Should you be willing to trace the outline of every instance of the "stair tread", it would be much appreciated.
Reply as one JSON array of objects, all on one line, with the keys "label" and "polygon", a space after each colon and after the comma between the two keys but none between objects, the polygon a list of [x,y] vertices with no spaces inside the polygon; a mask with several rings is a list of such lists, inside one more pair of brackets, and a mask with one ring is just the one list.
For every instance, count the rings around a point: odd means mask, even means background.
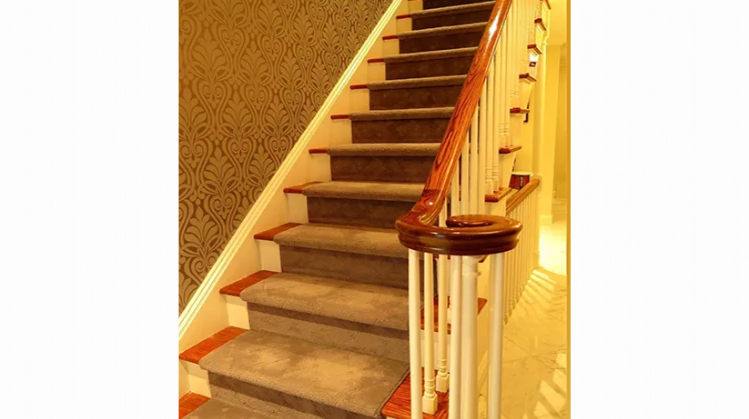
[{"label": "stair tread", "polygon": [[271,416],[266,414],[252,411],[231,405],[215,399],[211,399],[186,416],[185,419],[272,419],[276,416]]},{"label": "stair tread", "polygon": [[439,150],[441,143],[366,143],[364,144],[347,144],[328,147],[326,151],[330,156],[381,156],[426,157],[436,156]]},{"label": "stair tread", "polygon": [[303,189],[302,193],[308,197],[353,199],[393,201],[416,202],[421,195],[424,185],[416,183],[376,182],[346,181],[331,181],[313,184]]},{"label": "stair tread", "polygon": [[487,22],[479,22],[477,23],[463,24],[416,30],[404,32],[397,34],[398,39],[405,39],[445,35],[463,33],[479,32],[483,31],[487,24]]},{"label": "stair tread", "polygon": [[422,18],[469,12],[481,10],[492,9],[496,2],[494,1],[487,1],[485,2],[456,5],[418,11],[410,13],[410,18]]},{"label": "stair tread", "polygon": [[242,299],[249,303],[344,320],[404,331],[408,331],[408,291],[391,287],[289,273],[279,273],[244,290],[241,295]]},{"label": "stair tread", "polygon": [[401,89],[416,88],[433,87],[448,86],[463,85],[467,76],[465,75],[455,75],[451,76],[441,76],[417,78],[410,78],[367,83],[367,88],[370,90],[386,90]]},{"label": "stair tread", "polygon": [[371,417],[379,417],[381,405],[388,399],[393,389],[401,382],[408,372],[408,363],[388,359],[309,342],[263,331],[251,330],[220,348],[201,360],[200,366],[210,372],[293,396]]},{"label": "stair tread", "polygon": [[349,114],[350,121],[370,121],[393,120],[418,119],[449,119],[455,107],[440,107],[438,108],[421,108],[407,109],[385,110],[377,110],[362,112],[357,112]]},{"label": "stair tread", "polygon": [[399,243],[397,229],[387,229],[320,224],[304,224],[278,234],[274,237],[274,241],[280,245],[352,253],[408,259],[408,249]]},{"label": "stair tread", "polygon": [[382,58],[385,63],[406,62],[431,60],[472,56],[478,51],[478,47],[464,47],[466,48],[461,48],[422,52],[408,53],[386,56]]}]

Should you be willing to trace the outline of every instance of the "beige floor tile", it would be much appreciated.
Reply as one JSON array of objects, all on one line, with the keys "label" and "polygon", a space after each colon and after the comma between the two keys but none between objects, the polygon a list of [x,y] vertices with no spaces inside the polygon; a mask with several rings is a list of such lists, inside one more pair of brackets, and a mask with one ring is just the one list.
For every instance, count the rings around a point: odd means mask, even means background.
[{"label": "beige floor tile", "polygon": [[567,377],[564,369],[552,368],[533,358],[525,358],[503,364],[502,391],[502,414],[507,419],[517,419],[554,418],[563,417],[568,407]]}]

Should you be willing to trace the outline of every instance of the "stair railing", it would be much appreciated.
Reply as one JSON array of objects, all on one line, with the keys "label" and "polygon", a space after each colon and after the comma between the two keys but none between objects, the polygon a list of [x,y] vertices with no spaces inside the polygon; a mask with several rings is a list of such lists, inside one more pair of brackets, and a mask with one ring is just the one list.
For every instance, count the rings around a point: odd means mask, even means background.
[{"label": "stair railing", "polygon": [[[515,216],[537,228],[530,214],[509,213],[513,218],[490,215],[484,198],[509,185],[509,172],[500,165],[499,150],[512,145],[511,140],[519,138],[520,118],[511,118],[511,110],[521,107],[519,74],[529,72],[528,42],[530,33],[535,34],[535,21],[539,15],[538,0],[497,0],[475,55],[434,163],[419,199],[412,209],[396,221],[400,242],[409,249],[409,304],[411,415],[413,419],[422,418],[422,413],[434,414],[437,409],[437,392],[449,392],[449,419],[478,419],[477,312],[477,294],[478,264],[481,258],[488,255],[490,291],[489,299],[490,323],[487,410],[489,419],[500,419],[502,332],[507,311],[507,285],[517,284],[521,292],[524,285],[520,272],[508,271],[504,253],[516,248],[522,226]],[[434,344],[434,255],[437,255],[438,330],[436,363]],[[422,302],[421,287],[424,283],[424,345],[422,358],[420,327]],[[448,361],[447,329],[448,277],[449,281],[451,335]],[[513,283],[504,284],[503,279],[512,272]],[[424,369],[422,390],[422,364]]]}]

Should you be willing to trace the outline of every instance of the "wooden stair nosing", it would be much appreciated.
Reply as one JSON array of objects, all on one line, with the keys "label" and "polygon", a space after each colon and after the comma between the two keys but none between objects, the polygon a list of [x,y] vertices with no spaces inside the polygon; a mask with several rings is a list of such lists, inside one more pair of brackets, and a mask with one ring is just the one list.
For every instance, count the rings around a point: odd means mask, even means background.
[{"label": "wooden stair nosing", "polygon": [[[301,185],[292,186],[284,188],[283,191],[284,193],[295,194],[302,194],[303,189],[311,185],[322,183],[321,181],[310,181],[312,182],[308,182]],[[310,154],[316,154],[311,152],[313,151],[311,150],[310,150]],[[327,149],[325,149],[324,153],[327,153]]]},{"label": "wooden stair nosing", "polygon": [[179,359],[196,364],[204,357],[221,346],[226,343],[247,331],[247,330],[232,326],[229,326],[218,332],[179,354]]},{"label": "wooden stair nosing", "polygon": [[503,147],[499,149],[499,154],[511,154],[511,153],[519,150],[523,147],[519,145],[509,145]]},{"label": "wooden stair nosing", "polygon": [[535,82],[538,80],[528,73],[523,73],[525,74],[520,74],[519,78],[525,80],[527,80],[531,82]]},{"label": "wooden stair nosing", "polygon": [[223,287],[220,289],[219,294],[228,295],[239,297],[243,290],[253,285],[278,273],[273,271],[261,270],[250,275],[233,283]]},{"label": "wooden stair nosing", "polygon": [[527,47],[528,50],[532,50],[534,52],[538,55],[542,55],[542,51],[540,50],[536,44],[529,44]]},{"label": "wooden stair nosing", "polygon": [[179,419],[183,418],[201,406],[205,403],[210,400],[210,398],[196,393],[189,392],[179,398]]},{"label": "wooden stair nosing", "polygon": [[534,20],[534,23],[540,26],[543,31],[546,32],[547,30],[547,28],[544,23],[542,18],[538,18]]},{"label": "wooden stair nosing", "polygon": [[496,203],[500,202],[503,199],[512,193],[513,189],[507,187],[503,187],[499,189],[499,190],[492,194],[485,194],[485,202]]},{"label": "wooden stair nosing", "polygon": [[290,222],[256,234],[255,233],[254,238],[258,240],[273,241],[274,237],[278,234],[295,227],[302,225],[301,223],[296,223]]}]

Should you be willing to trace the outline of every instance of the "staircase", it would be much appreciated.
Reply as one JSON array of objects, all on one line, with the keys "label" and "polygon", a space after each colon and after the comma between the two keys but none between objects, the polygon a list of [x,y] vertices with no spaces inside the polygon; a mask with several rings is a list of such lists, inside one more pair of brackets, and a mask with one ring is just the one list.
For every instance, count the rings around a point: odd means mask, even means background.
[{"label": "staircase", "polygon": [[[256,235],[255,239],[277,245],[280,256],[280,272],[265,271],[229,287],[245,302],[250,330],[240,330],[206,349],[193,348],[180,359],[190,359],[207,373],[211,397],[183,417],[192,419],[241,418],[253,419],[382,418],[382,409],[409,373],[409,249],[400,244],[395,228],[396,219],[409,211],[419,199],[439,148],[495,2],[463,0],[423,0],[423,9],[397,18],[411,20],[411,30],[385,36],[385,42],[397,42],[400,54],[371,59],[369,66],[384,63],[386,80],[350,86],[351,90],[368,90],[370,111],[331,116],[335,120],[349,120],[352,143],[308,150],[314,156],[328,155],[332,180],[307,183],[284,190],[287,194],[306,198],[308,224],[289,223]],[[497,196],[487,196],[487,202],[497,202]]]}]

